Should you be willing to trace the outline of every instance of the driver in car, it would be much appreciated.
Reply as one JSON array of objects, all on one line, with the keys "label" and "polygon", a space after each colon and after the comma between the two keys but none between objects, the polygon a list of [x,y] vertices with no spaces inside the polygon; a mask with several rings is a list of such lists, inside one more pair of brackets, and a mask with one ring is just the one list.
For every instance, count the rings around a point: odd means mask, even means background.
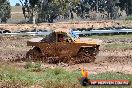
[{"label": "driver in car", "polygon": [[65,40],[63,35],[60,35],[58,39],[58,42],[62,42],[65,41]]}]

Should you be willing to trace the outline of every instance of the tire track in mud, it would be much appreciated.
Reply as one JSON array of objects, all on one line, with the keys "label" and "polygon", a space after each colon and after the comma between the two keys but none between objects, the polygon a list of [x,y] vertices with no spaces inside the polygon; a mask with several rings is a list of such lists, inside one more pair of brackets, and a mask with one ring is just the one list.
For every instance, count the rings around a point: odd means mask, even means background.
[{"label": "tire track in mud", "polygon": [[103,43],[125,43],[123,44],[128,43],[130,43],[128,44],[132,43],[132,39],[130,38],[114,38],[116,39],[112,38],[114,39],[102,39],[103,41]]},{"label": "tire track in mud", "polygon": [[22,37],[18,37],[14,36],[10,37],[12,36],[0,36],[0,60],[8,61],[12,61],[19,60],[20,62],[20,58],[26,57],[25,56],[26,52],[27,52],[29,47],[26,46],[26,41],[29,39]]},{"label": "tire track in mud", "polygon": [[[15,59],[19,59],[25,57],[26,52],[32,47],[27,47],[26,45],[26,41],[29,39],[25,37],[0,37],[1,42],[0,43],[0,59],[10,60]],[[108,49],[105,47],[101,47],[101,49],[98,56],[97,55],[96,59],[97,57],[96,62],[101,62],[106,61],[110,63],[122,62],[125,63],[132,62],[131,57],[132,59],[132,48],[118,49]],[[117,41],[117,42],[121,39],[117,40],[119,39],[114,40],[116,39],[111,40],[113,39],[110,40],[114,41],[112,43]],[[107,39],[104,41],[103,42],[107,43],[108,40],[109,42],[109,39]],[[123,42],[126,43],[126,41]],[[131,40],[132,42],[132,39],[130,39]],[[121,41],[123,41],[122,39]]]},{"label": "tire track in mud", "polygon": [[100,54],[96,57],[96,61],[93,63],[87,63],[77,64],[72,66],[66,67],[68,70],[79,70],[81,73],[81,69],[84,68],[88,70],[89,72],[89,74],[95,74],[107,72],[115,72],[119,73],[132,74],[132,49],[104,49],[104,48],[98,53]]},{"label": "tire track in mud", "polygon": [[115,63],[119,62],[126,63],[132,63],[132,49],[103,49],[105,50],[101,50],[99,53],[99,55],[98,55],[96,60],[99,61],[103,61],[101,62],[106,61],[110,63]]},{"label": "tire track in mud", "polygon": [[[101,46],[100,49],[100,51],[97,57],[96,56],[96,61],[93,63],[85,63],[80,64],[70,65],[65,64],[65,66],[63,63],[51,65],[47,65],[46,63],[46,67],[50,67],[49,68],[54,66],[54,67],[58,66],[59,67],[63,67],[71,71],[72,70],[81,70],[82,66],[82,64],[84,64],[84,67],[88,68],[90,74],[95,74],[104,72],[109,71],[124,72],[122,73],[132,74],[132,70],[131,72],[132,66],[132,48],[126,48],[120,49],[122,48],[114,49],[108,48],[104,46]],[[21,58],[25,57],[26,52],[30,49],[32,49],[32,47],[27,47],[26,44],[27,40],[29,40],[29,38],[23,37],[25,38],[17,37],[0,37],[0,61],[2,60],[9,61],[16,60],[19,62],[14,64],[18,64],[21,59]],[[113,42],[111,43],[115,43],[117,41],[119,43],[121,43],[114,39],[112,40]],[[108,42],[103,42],[108,44],[110,43]],[[123,43],[127,43],[125,40]],[[109,39],[105,39],[108,40],[109,42]],[[129,43],[131,44],[130,41]]]}]

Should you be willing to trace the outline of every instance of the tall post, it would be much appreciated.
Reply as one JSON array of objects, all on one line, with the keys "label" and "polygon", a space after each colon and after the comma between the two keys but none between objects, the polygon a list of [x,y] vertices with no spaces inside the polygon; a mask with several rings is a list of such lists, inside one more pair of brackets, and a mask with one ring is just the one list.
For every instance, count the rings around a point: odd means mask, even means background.
[{"label": "tall post", "polygon": [[37,11],[37,5],[35,5],[35,7],[33,9],[33,24],[36,24],[37,14],[38,14]]},{"label": "tall post", "polygon": [[98,0],[97,0],[96,7],[97,19],[98,21],[99,13],[99,4]]}]

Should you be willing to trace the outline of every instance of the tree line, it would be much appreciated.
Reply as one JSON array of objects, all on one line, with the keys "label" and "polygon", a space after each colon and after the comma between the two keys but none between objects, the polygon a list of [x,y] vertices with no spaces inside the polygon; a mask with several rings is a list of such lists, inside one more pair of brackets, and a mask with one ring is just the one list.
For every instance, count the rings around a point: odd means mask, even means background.
[{"label": "tree line", "polygon": [[10,2],[9,4],[8,0],[0,0],[0,18],[1,22],[6,23],[7,22],[7,18],[8,20],[11,16],[11,11]]},{"label": "tree line", "polygon": [[[55,22],[53,21],[60,18],[67,19],[74,19],[76,17],[83,19],[88,19],[86,18],[94,19],[98,19],[98,14],[103,14],[102,17],[104,17],[108,19],[117,19],[117,18],[122,15],[117,11],[125,11],[127,16],[128,16],[132,15],[132,0],[19,0],[22,6],[23,16],[24,14],[25,19],[28,19],[28,22],[51,22],[49,23]],[[4,8],[8,8],[5,6],[7,6],[10,5],[8,1],[6,0],[1,0],[0,2],[0,6],[4,3]],[[9,13],[11,11],[6,11],[8,12],[1,12],[4,13],[5,17],[8,18],[10,17],[10,15],[6,16],[5,14]],[[0,11],[2,11],[1,8],[2,7],[0,7]],[[0,16],[0,17],[4,17],[4,16]],[[9,8],[8,10],[10,10]],[[5,4],[6,2],[6,5]]]}]

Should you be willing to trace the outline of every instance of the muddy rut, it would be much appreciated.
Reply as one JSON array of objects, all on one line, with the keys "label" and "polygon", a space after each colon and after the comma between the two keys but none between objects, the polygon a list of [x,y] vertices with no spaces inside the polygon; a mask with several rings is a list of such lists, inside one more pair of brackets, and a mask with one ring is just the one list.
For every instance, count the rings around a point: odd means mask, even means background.
[{"label": "muddy rut", "polygon": [[[82,64],[90,70],[90,73],[95,73],[107,71],[117,71],[121,72],[128,73],[132,74],[132,70],[131,72],[132,66],[132,48],[126,48],[120,49],[122,48],[114,49],[108,48],[103,45],[100,49],[98,56],[96,56],[96,59],[94,63],[87,63],[77,64],[69,66],[70,65],[65,65],[63,66],[59,64],[55,65],[51,65],[54,66],[61,66],[66,68],[67,69],[73,70],[77,70],[82,68]],[[33,48],[31,47],[27,47],[26,45],[26,41],[30,39],[30,37],[0,37],[0,61],[18,61],[18,62],[22,60],[25,56],[27,51]],[[103,43],[108,44],[106,43],[110,44],[106,41],[112,41],[111,43],[118,42],[119,42],[119,40],[122,42],[121,39],[109,39],[111,40],[105,40],[105,42]],[[130,43],[131,45],[131,39],[125,39],[124,43],[128,43],[126,42],[128,40],[129,45]],[[51,66],[50,64],[49,66]]]},{"label": "muddy rut", "polygon": [[[26,43],[28,39],[29,41],[30,37],[17,37],[13,36],[15,37],[0,37],[0,56],[1,60],[9,60],[23,58],[28,50],[32,49],[32,47],[30,47],[26,46]],[[104,61],[104,60],[109,62],[113,62],[114,58],[116,62],[119,58],[119,60],[121,59],[122,61],[123,57],[126,61],[127,63],[127,61],[131,61],[132,55],[132,48],[130,47],[131,48],[115,49],[107,48],[103,45],[101,45],[99,54],[98,54],[96,58],[97,58],[96,61]],[[109,43],[108,41],[114,41],[110,43],[114,43],[117,42],[122,41],[122,43],[124,39],[120,40],[122,39],[106,39],[108,40],[103,40],[103,41],[106,45],[106,43],[110,44]],[[126,40],[129,40],[127,41],[131,44],[130,40],[132,39],[127,39],[124,41],[124,43],[127,43]]]}]

